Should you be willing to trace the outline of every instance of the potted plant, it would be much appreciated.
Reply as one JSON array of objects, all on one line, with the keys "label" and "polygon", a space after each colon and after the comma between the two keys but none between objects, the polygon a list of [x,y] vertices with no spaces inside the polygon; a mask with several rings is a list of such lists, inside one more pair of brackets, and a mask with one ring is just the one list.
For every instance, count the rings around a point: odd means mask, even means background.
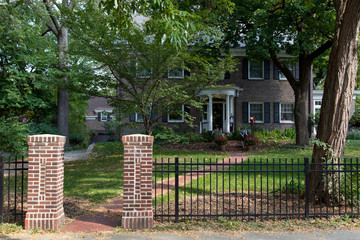
[{"label": "potted plant", "polygon": [[250,151],[255,149],[257,144],[258,144],[258,141],[256,137],[252,136],[246,136],[244,140],[245,140],[245,144],[248,151]]},{"label": "potted plant", "polygon": [[222,136],[223,137],[219,137],[215,139],[215,143],[219,146],[221,151],[225,151],[225,147],[228,143],[229,140],[226,137]]}]

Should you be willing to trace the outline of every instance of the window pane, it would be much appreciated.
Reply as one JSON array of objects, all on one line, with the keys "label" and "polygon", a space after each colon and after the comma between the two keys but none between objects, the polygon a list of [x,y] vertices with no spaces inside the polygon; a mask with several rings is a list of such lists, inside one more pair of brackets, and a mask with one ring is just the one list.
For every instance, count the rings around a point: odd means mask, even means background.
[{"label": "window pane", "polygon": [[[295,75],[294,69],[295,69],[293,65],[294,64],[290,64],[289,63],[288,68],[292,73],[294,77]],[[282,79],[287,79],[283,73],[279,70],[279,78]]]},{"label": "window pane", "polygon": [[182,105],[178,105],[173,112],[169,113],[169,121],[183,121],[183,107]]},{"label": "window pane", "polygon": [[101,115],[101,121],[107,121],[107,112],[102,112]]},{"label": "window pane", "polygon": [[207,115],[208,105],[203,105],[203,120],[207,120]]},{"label": "window pane", "polygon": [[293,115],[294,104],[290,103],[283,103],[285,104],[281,104],[281,121],[289,121],[293,122],[294,120],[294,113]]},{"label": "window pane", "polygon": [[169,71],[168,77],[171,78],[183,78],[183,68],[179,67],[181,68],[177,68],[173,70]]},{"label": "window pane", "polygon": [[142,122],[143,121],[143,117],[141,113],[137,113],[136,116],[137,114],[137,120],[138,122]]},{"label": "window pane", "polygon": [[259,103],[250,103],[250,117],[255,117],[255,121],[263,121],[263,104]]},{"label": "window pane", "polygon": [[263,77],[263,66],[262,62],[250,62],[250,78],[257,78],[262,79]]}]

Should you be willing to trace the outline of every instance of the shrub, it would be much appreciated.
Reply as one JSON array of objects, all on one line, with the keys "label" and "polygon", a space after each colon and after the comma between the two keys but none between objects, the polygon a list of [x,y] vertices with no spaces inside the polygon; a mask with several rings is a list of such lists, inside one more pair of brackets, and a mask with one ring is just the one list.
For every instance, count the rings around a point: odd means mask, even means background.
[{"label": "shrub", "polygon": [[276,143],[282,140],[291,139],[295,139],[296,133],[295,134],[295,129],[291,128],[287,128],[289,129],[285,129],[284,132],[280,132],[282,131],[278,129],[275,129],[272,131],[267,130],[263,129],[259,132],[255,132],[255,136],[258,138],[259,142],[263,143],[268,142],[272,142]]},{"label": "shrub", "polygon": [[353,128],[348,132],[347,139],[352,140],[360,140],[360,130],[356,128]]},{"label": "shrub", "polygon": [[121,123],[120,121],[112,120],[108,122],[106,122],[105,121],[104,126],[106,133],[106,134],[110,136],[110,141],[120,141],[122,136],[122,134],[125,128],[128,124],[126,123]]},{"label": "shrub", "polygon": [[29,134],[31,135],[44,134],[58,134],[58,132],[57,127],[51,124],[44,122],[39,123],[31,122],[28,125],[29,130]]},{"label": "shrub", "polygon": [[153,129],[152,134],[153,135],[155,140],[163,142],[172,143],[178,143],[187,144],[191,142],[202,142],[204,141],[203,137],[199,134],[192,132],[183,132],[185,131],[179,132],[175,132],[173,128],[168,128],[162,125],[159,125]]},{"label": "shrub", "polygon": [[22,154],[27,148],[27,137],[29,132],[27,124],[19,123],[15,117],[10,118],[0,117],[0,152],[5,153],[18,154]]},{"label": "shrub", "polygon": [[69,134],[69,139],[70,145],[82,145],[84,143],[85,139],[86,138],[82,135],[73,133],[71,134]]},{"label": "shrub", "polygon": [[204,141],[207,142],[212,142],[215,138],[215,137],[212,131],[206,131],[204,129],[201,135]]}]

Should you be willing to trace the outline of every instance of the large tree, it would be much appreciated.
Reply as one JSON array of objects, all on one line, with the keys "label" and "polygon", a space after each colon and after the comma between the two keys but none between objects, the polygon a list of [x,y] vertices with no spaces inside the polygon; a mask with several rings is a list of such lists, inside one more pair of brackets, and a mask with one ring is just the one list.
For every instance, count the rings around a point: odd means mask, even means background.
[{"label": "large tree", "polygon": [[[122,113],[122,117],[136,114],[137,118],[131,120],[142,120],[144,128],[147,134],[151,134],[152,128],[158,119],[168,114],[181,114],[181,106],[186,104],[199,107],[201,103],[197,96],[204,87],[211,87],[217,81],[223,79],[224,73],[232,68],[232,62],[230,58],[210,57],[197,50],[193,44],[189,49],[188,44],[201,39],[197,28],[191,22],[194,17],[185,12],[176,12],[175,20],[171,22],[179,24],[172,27],[166,24],[168,20],[164,20],[162,12],[167,10],[160,7],[156,13],[147,18],[140,16],[134,17],[134,21],[128,21],[125,27],[121,24],[112,26],[108,25],[112,18],[108,14],[104,14],[93,2],[87,2],[83,7],[82,11],[77,11],[71,19],[72,29],[78,29],[81,34],[75,35],[83,46],[83,54],[92,58],[97,62],[104,75],[110,74],[112,79],[101,87],[117,89],[117,93],[107,96]],[[190,115],[185,113],[189,119]],[[167,77],[173,75],[171,79]]]},{"label": "large tree", "polygon": [[[330,55],[326,78],[318,128],[318,132],[316,137],[320,142],[314,146],[312,160],[312,162],[318,165],[311,165],[311,170],[319,170],[321,167],[319,163],[330,160],[335,162],[340,160],[343,155],[346,138],[353,93],[357,84],[356,80],[358,65],[358,43],[360,12],[360,1],[356,0],[333,0],[336,11],[336,23],[334,39]],[[319,199],[325,200],[325,197],[328,192],[327,187],[322,180],[322,175],[318,173],[314,173],[310,175],[311,193]]]},{"label": "large tree", "polygon": [[[309,90],[312,86],[311,79],[312,64],[315,59],[331,47],[333,32],[333,25],[334,11],[330,0],[268,0],[264,1],[256,0],[240,0],[235,2],[236,6],[233,14],[224,17],[225,28],[224,32],[226,36],[225,46],[230,47],[238,46],[240,42],[245,42],[247,54],[255,60],[262,60],[271,58],[276,66],[285,76],[289,82],[294,92],[295,98],[295,107],[294,111],[296,134],[296,145],[309,145],[308,111]],[[294,65],[298,62],[299,65],[298,74],[294,71]],[[284,53],[294,58],[284,57]]]}]

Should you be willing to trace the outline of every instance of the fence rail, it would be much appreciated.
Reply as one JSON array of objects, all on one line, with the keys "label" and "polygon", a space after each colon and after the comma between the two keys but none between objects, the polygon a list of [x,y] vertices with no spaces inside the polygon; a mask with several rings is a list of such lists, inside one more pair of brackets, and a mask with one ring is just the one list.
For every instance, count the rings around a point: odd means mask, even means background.
[{"label": "fence rail", "polygon": [[[166,220],[178,222],[182,218],[206,218],[215,219],[221,217],[245,220],[284,219],[294,218],[327,217],[338,215],[360,215],[359,183],[360,173],[360,167],[359,160],[350,159],[339,162],[329,162],[318,164],[310,164],[308,158],[300,159],[201,159],[155,159],[154,166],[155,198],[153,202],[155,219],[162,221]],[[315,179],[320,176],[320,187],[316,188]]]},{"label": "fence rail", "polygon": [[13,223],[18,223],[23,224],[26,213],[25,208],[26,200],[27,184],[27,179],[28,161],[25,161],[23,156],[19,157],[6,157],[0,156],[0,223],[4,222]]}]

